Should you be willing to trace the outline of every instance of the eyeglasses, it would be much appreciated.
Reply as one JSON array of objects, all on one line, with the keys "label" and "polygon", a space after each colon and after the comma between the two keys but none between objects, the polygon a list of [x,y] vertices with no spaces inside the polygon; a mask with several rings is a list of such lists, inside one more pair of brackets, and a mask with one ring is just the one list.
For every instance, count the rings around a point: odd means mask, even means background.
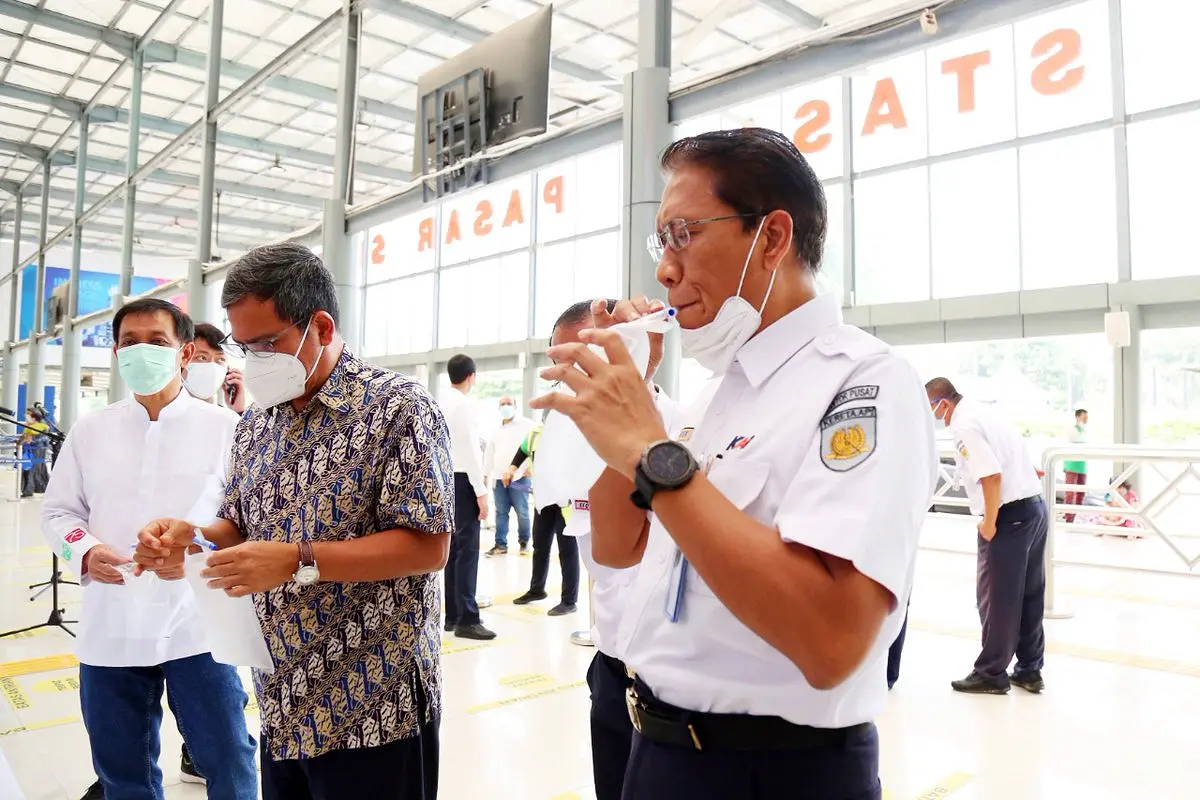
[{"label": "eyeglasses", "polygon": [[649,235],[646,241],[647,250],[656,263],[662,260],[668,248],[677,252],[685,248],[691,241],[690,228],[693,226],[734,219],[757,218],[760,214],[735,214],[692,220],[687,220],[683,218],[677,218],[670,220],[658,231]]},{"label": "eyeglasses", "polygon": [[233,338],[232,334],[227,335],[221,343],[222,350],[231,357],[243,359],[250,355],[265,357],[274,352],[276,343],[291,329],[297,327],[299,323],[293,323],[278,333],[268,338],[244,344]]}]

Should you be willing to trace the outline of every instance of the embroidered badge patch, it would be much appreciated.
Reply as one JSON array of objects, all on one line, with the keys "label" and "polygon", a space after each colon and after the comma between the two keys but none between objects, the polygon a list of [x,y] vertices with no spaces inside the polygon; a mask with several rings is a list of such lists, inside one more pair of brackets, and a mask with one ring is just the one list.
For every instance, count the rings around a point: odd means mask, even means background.
[{"label": "embroidered badge patch", "polygon": [[67,544],[74,544],[79,542],[86,536],[86,532],[79,528],[75,528],[66,534],[64,538]]},{"label": "embroidered badge patch", "polygon": [[837,472],[846,472],[862,464],[875,451],[877,426],[877,407],[870,406],[850,409],[826,416],[821,423],[821,460],[826,467]]},{"label": "embroidered badge patch", "polygon": [[969,460],[969,454],[967,449],[962,441],[957,442],[957,450],[964,460]]},{"label": "embroidered badge patch", "polygon": [[61,550],[62,558],[67,561],[71,560],[73,552],[69,544],[63,543]]},{"label": "embroidered badge patch", "polygon": [[587,500],[574,500],[574,509],[578,511],[590,511],[590,502]]},{"label": "embroidered badge patch", "polygon": [[681,442],[685,442],[690,440],[694,432],[694,427],[684,427],[679,433],[677,440]]},{"label": "embroidered badge patch", "polygon": [[831,413],[837,408],[850,402],[873,400],[877,399],[879,392],[879,386],[875,385],[863,385],[848,388],[837,394],[833,399],[826,411],[827,415]]}]

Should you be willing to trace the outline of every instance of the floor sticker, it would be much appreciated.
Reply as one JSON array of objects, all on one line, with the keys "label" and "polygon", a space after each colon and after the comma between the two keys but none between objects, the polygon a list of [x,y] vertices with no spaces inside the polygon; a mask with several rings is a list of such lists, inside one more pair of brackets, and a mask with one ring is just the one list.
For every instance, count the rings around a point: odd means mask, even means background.
[{"label": "floor sticker", "polygon": [[24,691],[13,678],[4,678],[0,680],[0,691],[5,697],[13,709],[17,711],[27,710],[32,707],[32,703]]},{"label": "floor sticker", "polygon": [[971,781],[973,776],[969,773],[963,772],[956,772],[943,779],[933,786],[918,795],[916,800],[935,800],[949,795],[961,788]]},{"label": "floor sticker", "polygon": [[508,698],[489,702],[469,707],[465,710],[470,714],[474,714],[512,705],[530,700],[548,696],[555,694],[574,690],[586,686],[585,681],[574,681],[553,686]]}]

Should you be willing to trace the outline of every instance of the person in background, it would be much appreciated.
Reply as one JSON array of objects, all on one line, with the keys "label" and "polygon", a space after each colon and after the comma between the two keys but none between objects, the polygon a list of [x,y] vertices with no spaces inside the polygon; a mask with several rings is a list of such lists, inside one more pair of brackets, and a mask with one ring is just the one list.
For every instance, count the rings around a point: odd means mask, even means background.
[{"label": "person in background", "polygon": [[504,479],[511,457],[535,426],[533,421],[518,413],[514,398],[506,395],[499,399],[501,425],[488,437],[484,457],[485,484],[492,487],[495,504],[495,544],[486,554],[490,556],[505,555],[508,550],[508,537],[510,510],[516,512],[518,527],[518,543],[521,555],[527,555],[530,537],[529,495],[531,482],[526,469],[514,472],[506,483]]},{"label": "person in background", "polygon": [[26,410],[26,420],[20,431],[20,442],[22,461],[21,498],[29,498],[45,491],[49,475],[50,446],[44,435],[50,428],[41,411],[36,408],[31,407]]},{"label": "person in background", "polygon": [[[1064,461],[1064,470],[1066,483],[1070,485],[1086,486],[1087,465],[1084,459],[1072,459]],[[1073,444],[1087,444],[1088,411],[1081,408],[1074,411],[1074,422],[1069,441]],[[1065,501],[1068,505],[1082,505],[1085,497],[1085,492],[1066,492]],[[1066,522],[1073,522],[1075,518],[1075,512],[1067,512],[1064,517]]]},{"label": "person in background", "polygon": [[[977,603],[982,625],[982,650],[967,678],[951,682],[953,690],[981,694],[1007,694],[1012,683],[1033,694],[1044,691],[1043,668],[1045,644],[1043,625],[1046,580],[1045,555],[1048,519],[1041,483],[1018,429],[992,408],[964,398],[947,378],[937,377],[926,384],[927,397],[938,425],[950,428],[954,441],[956,462],[974,514],[983,516],[977,527]],[[1016,670],[1009,676],[1008,667],[1016,655]]]},{"label": "person in background", "polygon": [[[163,796],[162,774],[158,766],[163,691],[187,743],[181,767],[184,781],[200,782],[208,775],[208,798],[252,800],[258,796],[253,744],[243,715],[247,697],[235,667],[213,661],[190,586],[145,575],[133,578],[129,556],[138,530],[153,518],[172,513],[208,523],[219,509],[237,417],[198,400],[182,389],[181,372],[193,354],[193,323],[180,309],[163,300],[143,299],[119,308],[112,323],[119,372],[134,396],[81,418],[69,433],[43,503],[43,531],[53,550],[82,577],[83,605],[77,643],[81,704],[99,782],[88,790],[85,799],[153,800]],[[160,574],[164,577],[182,577],[182,564]]]},{"label": "person in background", "polygon": [[[1121,499],[1109,496],[1106,501],[1106,506],[1114,508],[1126,508],[1137,509],[1140,501],[1136,492],[1129,481],[1125,480],[1120,483],[1116,490]],[[1099,522],[1106,525],[1135,529],[1141,527],[1139,522],[1136,518],[1123,515],[1106,513],[1101,516]],[[1125,534],[1130,538],[1143,538],[1143,534],[1139,533]]]},{"label": "person in background", "polygon": [[227,356],[221,344],[227,335],[213,324],[198,322],[195,326],[195,354],[184,371],[184,385],[193,396],[208,402],[225,406],[240,416],[244,414],[247,406],[243,375],[241,371],[227,364]]},{"label": "person in background", "polygon": [[463,354],[456,354],[448,362],[446,367],[452,390],[440,402],[449,431],[454,475],[454,532],[444,573],[445,593],[445,630],[454,632],[456,637],[478,640],[492,640],[497,635],[482,624],[476,595],[480,546],[481,521],[488,517],[488,503],[473,404],[468,398],[476,379],[475,361]]},{"label": "person in background", "polygon": [[[435,401],[417,381],[366,363],[348,350],[338,331],[338,299],[333,277],[316,254],[294,242],[261,246],[242,256],[226,274],[221,297],[233,330],[224,347],[246,362],[245,387],[256,402],[250,415],[239,423],[233,445],[231,480],[217,521],[199,529],[217,548],[201,572],[211,589],[253,598],[275,671],[254,673],[262,721],[262,800],[322,799],[433,800],[438,790],[441,678],[438,573],[444,565],[449,546],[453,486],[448,431]],[[150,569],[172,568],[194,538],[194,523],[175,516],[156,520],[140,530],[136,563]]]}]

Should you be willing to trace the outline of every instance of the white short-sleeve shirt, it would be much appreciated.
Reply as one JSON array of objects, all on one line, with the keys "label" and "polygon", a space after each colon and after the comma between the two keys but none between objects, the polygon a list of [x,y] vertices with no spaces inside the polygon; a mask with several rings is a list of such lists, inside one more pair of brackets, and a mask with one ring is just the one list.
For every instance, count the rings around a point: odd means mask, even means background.
[{"label": "white short-sleeve shirt", "polygon": [[721,493],[753,519],[777,528],[782,538],[852,562],[857,570],[887,588],[896,602],[860,668],[836,689],[824,691],[811,687],[795,664],[738,620],[692,566],[687,579],[679,621],[672,623],[665,612],[676,546],[669,532],[653,514],[649,539],[634,587],[630,589],[620,629],[620,653],[662,701],[694,711],[781,716],[795,723],[819,727],[844,727],[875,719],[885,704],[887,651],[902,625],[916,559],[918,535],[936,485],[938,465],[932,423],[923,386],[912,367],[876,338],[842,323],[840,309],[834,299],[822,295],[790,313],[744,344],[726,375],[709,387],[682,417],[677,439],[686,443]]},{"label": "white short-sleeve shirt", "polygon": [[951,415],[950,429],[954,439],[956,466],[967,494],[971,510],[975,514],[984,514],[984,499],[980,482],[984,477],[1001,474],[1001,503],[1004,504],[1041,494],[1041,483],[1020,433],[1012,423],[1002,417],[994,408],[967,398],[958,402]]}]

